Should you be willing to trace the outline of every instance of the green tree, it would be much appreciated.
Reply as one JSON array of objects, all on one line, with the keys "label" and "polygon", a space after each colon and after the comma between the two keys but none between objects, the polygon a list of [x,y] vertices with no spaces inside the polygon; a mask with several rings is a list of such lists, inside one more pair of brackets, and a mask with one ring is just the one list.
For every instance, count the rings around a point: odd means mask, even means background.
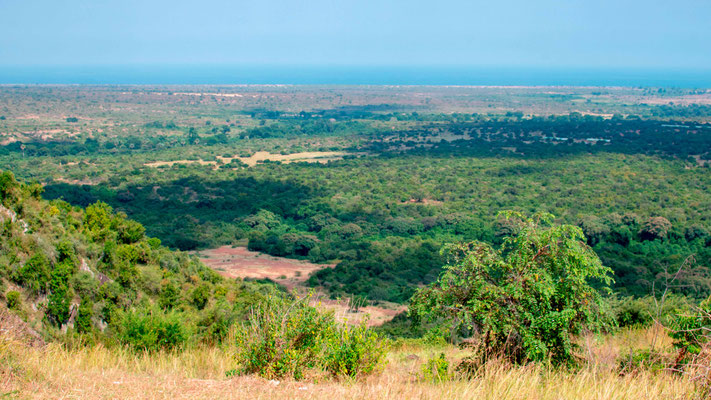
[{"label": "green tree", "polygon": [[168,282],[163,288],[159,297],[159,304],[161,308],[165,310],[169,310],[178,305],[180,301],[180,293],[178,289],[172,282]]},{"label": "green tree", "polygon": [[80,333],[89,333],[92,329],[93,303],[87,298],[82,298],[82,300],[78,310],[75,322],[75,329]]},{"label": "green tree", "polygon": [[113,219],[112,215],[113,209],[106,203],[99,201],[87,207],[84,216],[84,226],[95,240],[105,240],[110,233],[112,226]]},{"label": "green tree", "polygon": [[16,270],[13,275],[12,278],[15,282],[29,289],[35,295],[45,292],[50,278],[50,267],[49,260],[43,253],[36,253],[21,267]]},{"label": "green tree", "polygon": [[575,346],[572,338],[587,328],[596,329],[601,327],[603,303],[600,293],[590,285],[593,279],[609,285],[612,281],[611,270],[603,265],[597,256],[587,244],[580,228],[569,225],[552,225],[553,216],[549,214],[537,214],[530,218],[517,212],[505,212],[500,215],[516,224],[515,235],[505,237],[499,249],[482,242],[446,245],[442,251],[450,257],[450,261],[437,281],[428,287],[418,290],[411,300],[410,313],[418,318],[424,317],[430,320],[443,317],[456,321],[458,327],[474,332],[483,346],[483,358],[499,353],[516,363],[549,359],[558,364],[573,363]]},{"label": "green tree", "polygon": [[56,265],[51,274],[51,279],[49,284],[50,292],[48,299],[47,309],[46,313],[50,321],[56,325],[60,325],[66,322],[69,318],[71,301],[72,296],[69,285],[69,281],[74,267],[68,259]]},{"label": "green tree", "polygon": [[201,284],[193,289],[191,296],[192,303],[201,311],[207,304],[209,300],[210,292],[209,288],[206,284]]},{"label": "green tree", "polygon": [[668,233],[671,229],[672,225],[669,220],[663,217],[653,217],[646,221],[642,226],[639,233],[642,240],[646,240],[665,239]]}]

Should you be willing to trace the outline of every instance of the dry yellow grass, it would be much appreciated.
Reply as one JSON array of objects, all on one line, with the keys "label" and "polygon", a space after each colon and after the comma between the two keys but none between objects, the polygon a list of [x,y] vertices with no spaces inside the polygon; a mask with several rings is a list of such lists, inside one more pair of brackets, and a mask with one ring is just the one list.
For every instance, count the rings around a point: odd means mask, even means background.
[{"label": "dry yellow grass", "polygon": [[388,354],[388,363],[382,374],[354,382],[333,381],[323,378],[321,382],[307,381],[269,381],[253,376],[227,378],[225,373],[234,367],[231,351],[214,347],[189,349],[179,353],[138,354],[118,349],[108,349],[100,346],[71,350],[52,344],[42,348],[26,346],[10,338],[0,339],[0,398],[123,399],[317,399],[616,399],[686,399],[694,397],[694,387],[686,378],[665,373],[654,374],[646,370],[620,377],[614,366],[615,355],[623,354],[627,345],[647,344],[654,336],[653,332],[641,331],[602,340],[589,339],[588,344],[594,361],[577,372],[554,371],[539,366],[509,367],[495,364],[488,366],[480,376],[469,380],[455,380],[438,383],[424,382],[419,377],[421,366],[428,358],[443,352],[451,362],[462,358],[469,353],[451,346],[440,348],[406,345],[396,347]]}]

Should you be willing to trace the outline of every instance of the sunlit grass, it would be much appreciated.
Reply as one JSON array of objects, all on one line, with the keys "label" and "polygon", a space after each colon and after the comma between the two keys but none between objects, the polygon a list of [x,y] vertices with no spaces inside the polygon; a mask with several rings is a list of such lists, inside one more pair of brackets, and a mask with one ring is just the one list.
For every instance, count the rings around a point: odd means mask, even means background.
[{"label": "sunlit grass", "polygon": [[664,333],[649,329],[624,331],[612,336],[590,337],[583,341],[583,348],[590,358],[580,369],[572,371],[558,370],[539,365],[513,367],[504,363],[491,362],[470,380],[457,378],[436,382],[421,380],[421,366],[428,359],[443,353],[453,366],[471,352],[452,346],[426,346],[413,342],[393,345],[387,357],[388,362],[382,374],[357,381],[337,381],[323,377],[302,381],[270,381],[252,376],[229,377],[227,372],[235,368],[234,356],[228,347],[193,347],[179,352],[137,353],[129,350],[99,346],[71,349],[53,343],[43,348],[28,347],[15,340],[5,337],[0,342],[0,392],[10,398],[80,398],[84,399],[133,398],[234,398],[275,399],[288,398],[311,399],[468,399],[680,399],[695,398],[694,385],[684,377],[666,372],[655,373],[644,369],[621,375],[616,367],[617,359],[629,349],[647,346],[656,338],[659,351],[668,351],[669,340]]}]

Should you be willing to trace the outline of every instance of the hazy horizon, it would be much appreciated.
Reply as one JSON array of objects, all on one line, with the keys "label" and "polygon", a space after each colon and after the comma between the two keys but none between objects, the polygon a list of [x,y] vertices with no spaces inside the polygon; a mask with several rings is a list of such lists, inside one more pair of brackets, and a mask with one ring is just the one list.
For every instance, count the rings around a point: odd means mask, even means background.
[{"label": "hazy horizon", "polygon": [[115,66],[60,66],[0,67],[0,84],[74,84],[183,85],[279,84],[292,85],[425,85],[448,86],[622,86],[711,88],[711,70],[691,69],[559,68],[511,67],[415,66],[296,66],[264,65],[260,66],[228,65],[119,65]]}]

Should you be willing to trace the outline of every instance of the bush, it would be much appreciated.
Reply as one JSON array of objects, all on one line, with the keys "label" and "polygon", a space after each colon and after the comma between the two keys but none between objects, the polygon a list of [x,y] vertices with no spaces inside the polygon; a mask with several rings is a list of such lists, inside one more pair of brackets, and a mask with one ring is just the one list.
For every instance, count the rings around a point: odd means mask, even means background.
[{"label": "bush", "polygon": [[449,371],[450,367],[450,363],[446,358],[444,353],[440,353],[438,357],[429,358],[421,367],[421,376],[423,380],[439,382],[449,380],[451,376]]},{"label": "bush", "polygon": [[7,305],[8,308],[14,310],[19,310],[21,306],[21,300],[20,293],[17,291],[12,290],[8,292],[7,292],[5,296],[6,297]]},{"label": "bush", "polygon": [[270,297],[254,308],[247,323],[237,331],[237,360],[241,367],[239,371],[243,373],[256,373],[267,378],[290,376],[296,379],[302,379],[307,371],[313,369],[326,371],[335,377],[347,376],[356,377],[374,372],[380,364],[383,356],[382,342],[379,336],[363,325],[356,327],[345,327],[336,322],[332,313],[323,313],[308,304],[310,297],[290,300],[279,297]]},{"label": "bush", "polygon": [[76,330],[80,333],[87,333],[91,332],[93,325],[92,321],[93,313],[93,305],[89,299],[83,298],[79,307],[75,321],[74,325]]},{"label": "bush", "polygon": [[666,295],[663,300],[655,300],[654,297],[648,296],[640,298],[628,297],[616,298],[614,297],[609,300],[611,308],[611,312],[616,320],[618,327],[645,327],[651,325],[655,318],[662,324],[666,324],[681,312],[687,311],[689,307],[687,300],[683,295]]},{"label": "bush", "polygon": [[573,364],[575,357],[573,336],[581,333],[585,328],[596,330],[602,326],[604,304],[600,295],[591,285],[592,280],[610,284],[610,269],[603,266],[597,256],[586,243],[581,228],[569,225],[551,226],[552,215],[541,214],[528,218],[519,213],[507,212],[503,216],[516,224],[511,231],[517,233],[504,239],[500,248],[496,249],[485,243],[477,242],[444,246],[443,253],[450,255],[450,263],[437,281],[429,287],[419,290],[411,300],[410,311],[413,316],[430,319],[447,318],[456,322],[457,328],[476,333],[483,349],[482,356],[502,355],[513,362],[543,361],[549,359],[558,364]]},{"label": "bush", "polygon": [[48,297],[47,312],[47,316],[50,321],[58,326],[64,324],[68,319],[70,315],[70,307],[73,294],[69,286],[69,281],[72,275],[72,271],[74,267],[69,260],[65,260],[56,265],[53,270],[51,276],[51,280],[49,284],[50,290],[50,294]]},{"label": "bush", "polygon": [[353,378],[371,374],[379,368],[385,352],[385,346],[383,340],[364,323],[354,326],[344,325],[336,328],[333,334],[328,337],[326,343],[326,350],[323,361],[324,368],[334,377],[349,377]]},{"label": "bush", "polygon": [[236,313],[231,310],[228,303],[224,301],[220,301],[206,311],[203,316],[197,321],[196,326],[197,334],[202,342],[212,344],[221,343],[226,338],[233,323],[236,318]]},{"label": "bush", "polygon": [[15,282],[30,290],[31,293],[36,294],[44,293],[47,289],[47,285],[50,279],[50,263],[48,258],[41,253],[38,253],[33,256],[21,267],[16,270],[12,277]]},{"label": "bush", "polygon": [[177,306],[180,302],[180,294],[179,290],[173,283],[169,281],[164,285],[158,300],[160,307],[166,310],[170,310]]},{"label": "bush", "polygon": [[680,314],[673,320],[671,337],[674,339],[674,346],[680,349],[677,364],[692,356],[699,354],[706,343],[711,342],[711,296],[701,303],[695,312],[691,312]]},{"label": "bush", "polygon": [[646,221],[642,226],[639,232],[641,240],[646,240],[665,239],[668,233],[671,229],[672,225],[669,220],[663,217],[653,217]]},{"label": "bush", "polygon": [[267,378],[274,378],[290,375],[297,379],[303,378],[304,371],[317,365],[321,344],[334,322],[332,315],[319,313],[316,309],[307,305],[307,299],[300,299],[292,302],[279,298],[271,298],[256,307],[251,314],[248,324],[239,331],[237,337],[238,360],[242,367],[242,373],[257,373]]},{"label": "bush", "polygon": [[612,303],[613,309],[612,311],[615,316],[618,327],[644,327],[648,326],[652,323],[654,314],[653,309],[653,303],[649,300],[654,300],[648,297],[642,299],[638,299],[631,297],[625,297],[625,298],[613,301]]},{"label": "bush", "polygon": [[136,310],[124,312],[120,314],[114,327],[119,341],[136,350],[156,351],[162,349],[168,350],[182,347],[186,343],[189,336],[186,328],[183,324],[183,318],[176,313],[165,313],[159,310],[152,310]]},{"label": "bush", "polygon": [[193,289],[191,293],[191,299],[193,304],[198,310],[202,310],[207,304],[209,300],[210,292],[209,287],[205,284],[201,284]]}]

